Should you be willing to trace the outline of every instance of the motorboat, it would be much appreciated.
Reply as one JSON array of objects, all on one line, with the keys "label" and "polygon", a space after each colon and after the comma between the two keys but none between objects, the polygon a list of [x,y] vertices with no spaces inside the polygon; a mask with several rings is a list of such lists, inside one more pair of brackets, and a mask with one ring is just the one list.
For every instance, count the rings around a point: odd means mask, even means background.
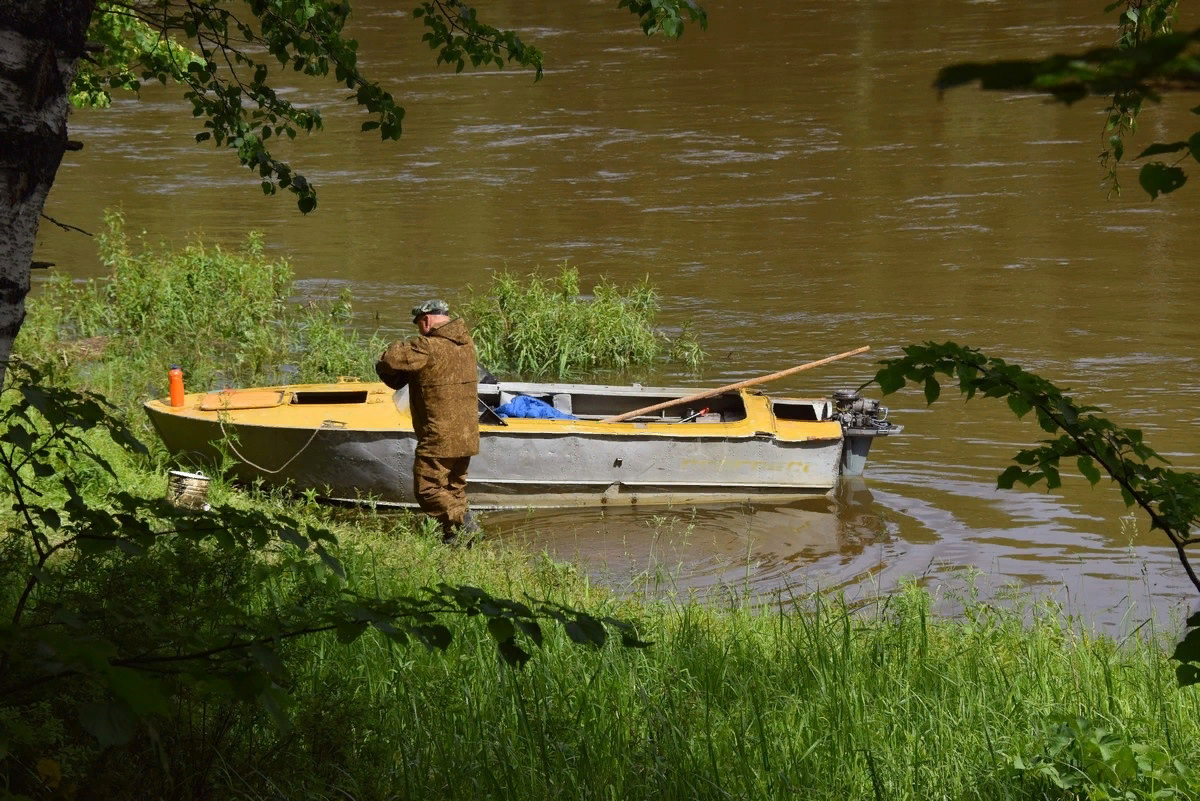
[{"label": "motorboat", "polygon": [[[822,398],[775,397],[750,388],[732,390],[699,400],[679,402],[696,393],[696,389],[556,383],[499,382],[479,385],[480,453],[471,460],[468,477],[469,502],[480,508],[526,508],[616,504],[694,504],[768,499],[775,502],[829,494],[842,476],[862,475],[873,440],[903,430],[888,419],[888,409],[850,389]],[[145,403],[148,416],[172,455],[181,463],[201,467],[226,464],[238,480],[313,492],[329,500],[415,506],[412,475],[415,434],[405,396],[381,384],[345,380],[334,384],[284,386],[189,394]],[[534,398],[559,412],[564,419],[503,418],[494,410],[521,396]],[[616,422],[610,419],[657,406],[665,407]]]}]

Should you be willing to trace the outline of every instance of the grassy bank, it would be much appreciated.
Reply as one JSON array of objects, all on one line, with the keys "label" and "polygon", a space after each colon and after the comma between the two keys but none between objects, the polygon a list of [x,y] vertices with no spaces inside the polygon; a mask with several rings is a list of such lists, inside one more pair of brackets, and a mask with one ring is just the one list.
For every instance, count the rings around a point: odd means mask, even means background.
[{"label": "grassy bank", "polygon": [[[102,747],[77,727],[77,712],[92,699],[88,686],[69,682],[34,704],[0,703],[0,720],[20,730],[0,768],[10,786],[45,798],[71,786],[76,797],[441,799],[692,798],[964,799],[1195,798],[1200,782],[1191,767],[1200,761],[1200,693],[1175,687],[1172,662],[1149,636],[1121,643],[1068,626],[1054,607],[1002,608],[965,599],[962,619],[936,619],[930,592],[916,587],[851,609],[835,596],[800,594],[752,603],[709,605],[612,597],[567,566],[487,542],[470,550],[446,548],[408,515],[384,515],[250,493],[218,482],[212,495],[218,514],[255,513],[329,530],[341,543],[331,549],[349,575],[346,581],[276,543],[261,549],[193,545],[167,537],[138,558],[114,558],[89,572],[73,564],[82,612],[100,619],[132,609],[170,609],[169,623],[190,629],[213,625],[208,609],[228,605],[266,617],[294,603],[313,610],[355,591],[378,597],[411,595],[440,582],[478,586],[505,597],[545,599],[636,622],[647,649],[580,646],[555,627],[521,671],[502,665],[487,630],[469,619],[449,618],[456,639],[445,652],[396,643],[373,630],[345,645],[334,632],[299,638],[280,648],[290,728],[280,729],[268,709],[179,688],[151,738],[144,732],[125,745]],[[117,489],[149,500],[162,496],[162,475],[108,453],[119,472],[115,480],[92,476],[89,499]],[[136,641],[160,630],[110,618],[105,628]],[[45,772],[46,759],[62,774],[57,789],[30,780]]]},{"label": "grassy bank", "polygon": [[[379,642],[365,642],[351,652],[327,647],[308,653],[304,671],[319,687],[337,688],[335,707],[358,710],[354,718],[364,736],[341,752],[337,761],[353,768],[324,780],[351,797],[521,798],[635,798],[1008,799],[1193,797],[1200,785],[1188,767],[1200,753],[1197,694],[1174,689],[1172,669],[1159,649],[1142,641],[1116,648],[1110,640],[1069,632],[1049,608],[1028,627],[1015,613],[969,604],[965,621],[933,620],[927,593],[914,588],[855,613],[822,596],[785,599],[780,606],[717,608],[711,606],[651,604],[636,608],[654,647],[641,651],[582,651],[557,638],[520,674],[481,664],[469,644],[432,658],[419,655],[398,672],[396,656]],[[584,605],[603,603],[577,586],[563,591]],[[396,574],[383,566],[372,574],[386,581]]]},{"label": "grassy bank", "polygon": [[[0,436],[0,454],[15,470],[2,488],[0,549],[0,790],[35,798],[674,799],[1131,799],[1200,798],[1200,691],[1175,687],[1173,664],[1147,629],[1121,643],[1067,624],[1055,607],[1003,607],[962,599],[962,618],[933,617],[933,591],[915,587],[852,609],[835,596],[799,593],[770,599],[707,604],[615,597],[571,567],[487,541],[470,550],[447,548],[412,515],[341,509],[214,481],[210,513],[182,513],[163,504],[165,456],[131,454],[93,428],[49,470],[10,457],[33,452],[50,427],[32,411]],[[20,353],[54,366],[46,379],[109,390],[129,411],[170,361],[182,361],[196,382],[251,382],[289,365],[288,377],[351,372],[378,351],[326,307],[290,308],[287,266],[266,261],[254,240],[240,253],[197,244],[183,255],[133,250],[115,228],[114,281],[53,287],[34,303]],[[220,659],[220,644],[248,632],[289,632],[355,603],[417,597],[442,581],[518,600],[538,599],[634,623],[647,649],[578,643],[569,626],[547,625],[520,640],[534,655],[520,671],[499,661],[493,617],[442,612],[433,616],[454,634],[448,648],[426,648],[354,618],[326,632],[267,639],[238,658]],[[172,652],[198,647],[209,661],[200,674],[167,671]],[[301,348],[317,340],[341,361],[305,364]],[[156,703],[110,700],[130,688],[162,691]],[[228,327],[226,307],[242,303],[239,325]],[[82,452],[85,445],[105,460],[111,472]],[[20,404],[11,387],[2,403]]]}]

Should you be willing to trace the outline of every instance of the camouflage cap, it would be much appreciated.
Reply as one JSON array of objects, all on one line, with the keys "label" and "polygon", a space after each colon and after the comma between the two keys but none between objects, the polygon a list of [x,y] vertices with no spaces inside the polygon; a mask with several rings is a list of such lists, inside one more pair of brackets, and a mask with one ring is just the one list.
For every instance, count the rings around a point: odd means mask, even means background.
[{"label": "camouflage cap", "polygon": [[422,316],[431,314],[448,316],[450,310],[448,305],[445,301],[438,299],[431,299],[423,302],[412,309],[412,314],[414,323]]}]

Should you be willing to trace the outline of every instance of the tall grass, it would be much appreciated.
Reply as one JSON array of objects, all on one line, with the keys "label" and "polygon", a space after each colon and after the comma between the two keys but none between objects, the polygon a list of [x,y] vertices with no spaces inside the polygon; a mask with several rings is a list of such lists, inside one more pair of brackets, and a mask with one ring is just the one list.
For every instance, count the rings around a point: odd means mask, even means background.
[{"label": "tall grass", "polygon": [[[1020,609],[1005,610],[967,600],[964,620],[938,620],[931,615],[931,594],[915,586],[858,611],[822,594],[786,596],[779,605],[721,607],[612,601],[575,584],[556,589],[546,578],[522,575],[511,588],[552,593],[618,614],[635,615],[654,647],[644,650],[580,650],[556,632],[525,671],[513,674],[478,658],[489,646],[468,639],[445,654],[397,653],[380,639],[365,639],[348,651],[325,645],[308,652],[303,675],[315,690],[298,716],[315,725],[317,740],[293,740],[291,760],[338,742],[338,770],[321,777],[327,792],[352,798],[542,799],[583,798],[736,799],[969,799],[1196,798],[1200,784],[1192,765],[1200,764],[1200,693],[1175,688],[1172,668],[1159,645],[1143,638],[1118,647],[1111,640],[1070,629],[1056,607],[1039,607],[1028,625]],[[365,580],[392,587],[398,562],[379,551],[357,566]],[[321,712],[331,707],[350,713],[339,721]]]},{"label": "tall grass", "polygon": [[342,375],[374,379],[373,362],[386,343],[376,335],[365,336],[350,326],[351,310],[348,293],[334,301],[298,303],[293,300],[293,273],[285,261],[267,258],[260,235],[250,234],[240,249],[231,250],[196,239],[179,251],[129,240],[119,213],[106,216],[106,230],[98,238],[100,259],[109,271],[105,278],[79,283],[57,273],[33,301],[15,349],[23,358],[53,366],[62,380],[103,392],[122,407],[131,407],[137,400],[166,394],[166,372],[172,363],[182,366],[188,386],[196,390],[219,387],[331,381]]},{"label": "tall grass", "polygon": [[470,294],[463,310],[477,344],[480,362],[494,371],[526,378],[575,378],[606,370],[620,371],[648,367],[662,361],[675,361],[695,368],[703,361],[704,353],[688,330],[671,339],[654,326],[659,307],[657,293],[647,279],[625,289],[603,278],[586,296],[582,294],[578,270],[564,266],[554,277],[535,273],[521,277],[510,272],[497,272],[486,287]]},{"label": "tall grass", "polygon": [[[446,653],[401,646],[369,633],[345,646],[331,634],[303,638],[282,651],[290,674],[290,729],[280,731],[261,709],[220,704],[180,691],[155,740],[140,738],[126,749],[100,749],[47,706],[17,709],[0,702],[0,716],[19,721],[29,735],[0,760],[0,779],[18,754],[27,768],[51,758],[82,797],[362,799],[837,799],[1041,801],[1048,799],[1188,799],[1200,797],[1200,692],[1178,688],[1160,643],[1143,636],[1120,644],[1070,625],[1055,606],[1001,608],[963,597],[961,619],[937,619],[931,592],[916,586],[853,608],[835,595],[794,592],[765,603],[698,604],[615,597],[569,568],[495,543],[450,550],[409,516],[329,509],[309,501],[242,493],[218,480],[212,502],[285,511],[300,523],[331,526],[343,544],[336,551],[351,580],[345,587],[331,577],[262,569],[282,554],[206,553],[166,539],[154,550],[88,579],[103,591],[97,603],[177,608],[180,621],[193,619],[191,604],[236,604],[252,610],[302,592],[315,606],[349,592],[395,597],[441,581],[479,586],[508,597],[531,596],[636,621],[648,649],[582,648],[550,626],[532,661],[520,672],[500,665],[485,629],[451,621],[457,640]],[[161,477],[114,458],[121,490],[142,496],[161,492]]]}]

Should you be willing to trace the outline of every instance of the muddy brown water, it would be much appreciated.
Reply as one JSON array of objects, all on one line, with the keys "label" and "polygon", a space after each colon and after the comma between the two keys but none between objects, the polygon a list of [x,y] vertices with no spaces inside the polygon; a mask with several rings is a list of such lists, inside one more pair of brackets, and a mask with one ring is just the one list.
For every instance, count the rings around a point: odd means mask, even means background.
[{"label": "muddy brown water", "polygon": [[[929,86],[938,67],[957,60],[1030,56],[1111,43],[1114,25],[1091,0],[964,2],[710,2],[711,29],[671,43],[646,40],[614,2],[489,4],[496,22],[523,27],[548,56],[544,81],[514,70],[455,73],[435,67],[406,3],[358,0],[353,23],[365,64],[409,109],[402,141],[385,144],[356,130],[360,121],[337,87],[282,78],[291,99],[323,108],[328,129],[284,151],[321,188],[319,211],[302,219],[289,198],[267,198],[229,155],[191,142],[198,127],[173,92],[155,88],[106,110],[76,113],[72,132],[87,147],[67,157],[46,211],[59,220],[98,230],[104,208],[122,208],[130,230],[178,243],[197,230],[213,241],[234,241],[253,227],[297,270],[303,293],[322,295],[353,289],[362,325],[403,332],[413,299],[457,296],[498,269],[573,264],[584,277],[632,281],[649,274],[661,290],[665,325],[691,324],[711,356],[699,376],[666,367],[643,378],[646,382],[707,386],[765,373],[868,343],[879,358],[922,339],[955,339],[1034,369],[1147,433],[1150,443],[1184,468],[1200,464],[1197,254],[1200,186],[1151,202],[1123,169],[1124,196],[1108,199],[1095,158],[1101,147],[1103,101],[1057,106],[1040,97],[957,90],[941,100]],[[975,566],[989,588],[1013,583],[1045,593],[1104,625],[1124,627],[1155,610],[1165,616],[1192,591],[1171,553],[1140,519],[1128,521],[1116,491],[1073,477],[1056,493],[994,490],[995,476],[1039,430],[991,401],[943,400],[929,409],[914,391],[887,400],[906,433],[876,446],[865,480],[832,497],[798,505],[494,515],[492,532],[582,563],[611,584],[690,593],[839,585],[858,595],[915,575],[931,583],[961,586],[964,566]],[[81,277],[100,272],[92,241],[44,224],[38,255]],[[804,394],[858,385],[874,373],[873,359],[859,358],[786,379],[771,391]],[[1153,141],[1186,138],[1194,129],[1194,95],[1148,109],[1132,152]]]}]

